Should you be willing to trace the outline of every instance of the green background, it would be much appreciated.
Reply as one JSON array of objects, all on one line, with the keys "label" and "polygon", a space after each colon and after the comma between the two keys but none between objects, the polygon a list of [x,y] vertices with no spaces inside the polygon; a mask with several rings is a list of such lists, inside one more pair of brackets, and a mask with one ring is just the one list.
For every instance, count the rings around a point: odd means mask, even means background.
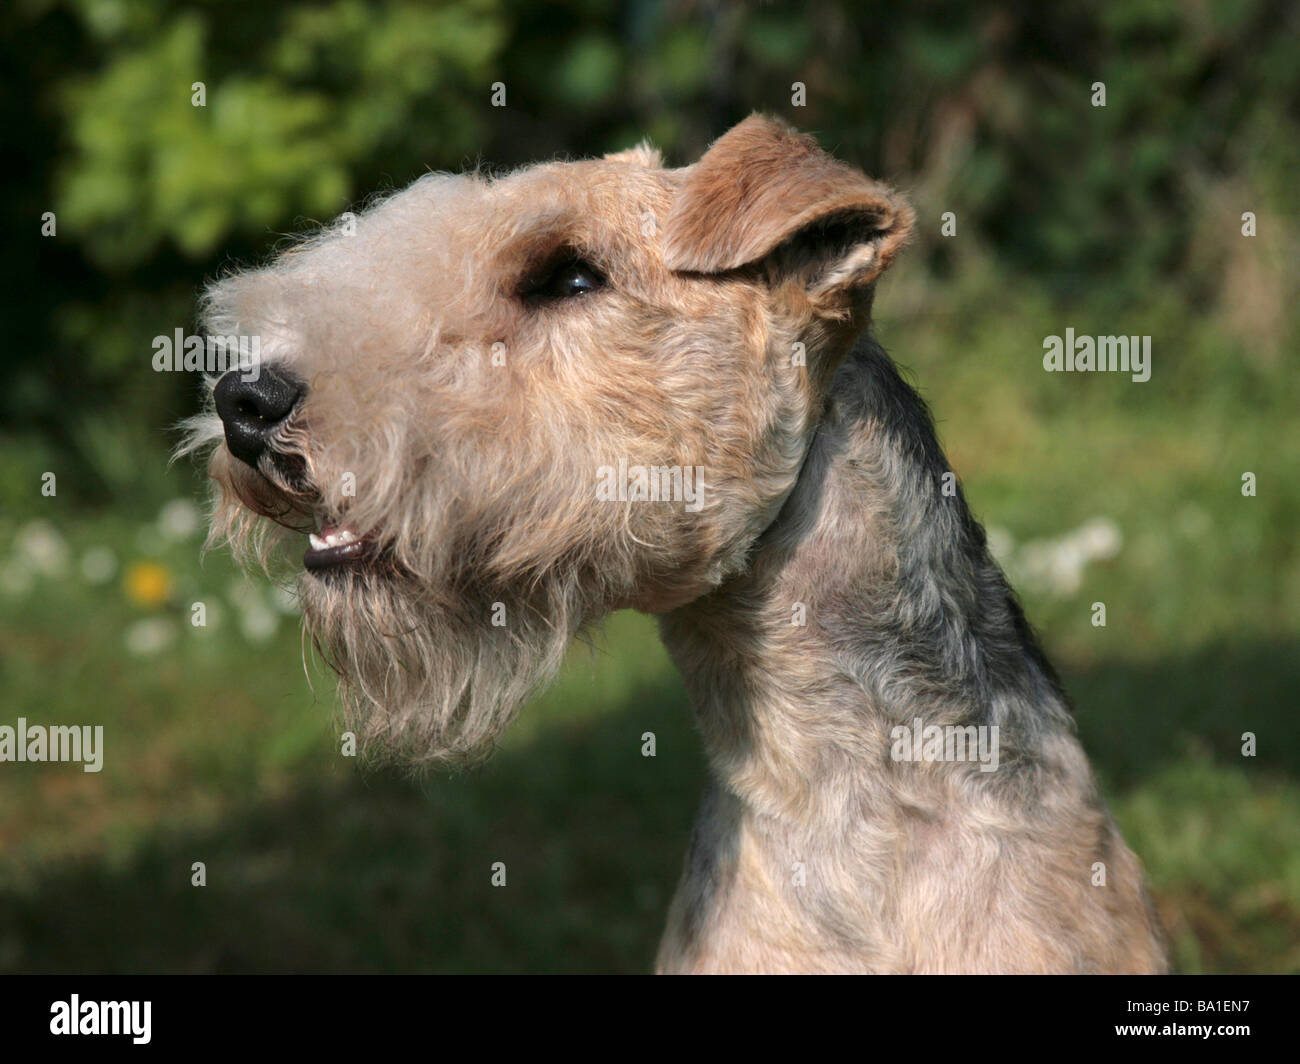
[{"label": "green background", "polygon": [[[197,408],[197,380],[150,370],[153,337],[190,327],[205,279],[262,258],[288,235],[428,171],[620,150],[647,136],[680,165],[754,108],[785,116],[834,152],[906,191],[918,211],[917,241],[880,285],[877,333],[933,405],[948,453],[1077,703],[1078,725],[1127,840],[1142,858],[1180,972],[1300,970],[1300,635],[1297,208],[1300,197],[1300,8],[1262,0],[976,5],[390,2],[195,3],[15,0],[0,15],[4,349],[0,357],[0,723],[104,724],[106,767],[0,764],[0,971],[647,970],[683,853],[704,770],[685,697],[647,618],[619,614],[524,713],[485,768],[419,781],[359,769],[339,754],[331,679],[303,649],[291,597],[200,550],[201,469],[167,463],[176,421]],[[1152,379],[1043,373],[1042,339],[1065,331],[1152,336]],[[1114,549],[1081,564],[1076,532],[1100,526]],[[210,604],[206,629],[187,623],[196,600]],[[207,864],[207,887],[189,885],[194,861]],[[657,757],[640,756],[644,732],[657,734]],[[489,885],[494,861],[508,867],[506,887]],[[1096,601],[1107,604],[1107,627],[1090,624]],[[1256,735],[1257,756],[1242,757],[1242,733]],[[204,82],[207,106],[192,106],[192,83]]]}]

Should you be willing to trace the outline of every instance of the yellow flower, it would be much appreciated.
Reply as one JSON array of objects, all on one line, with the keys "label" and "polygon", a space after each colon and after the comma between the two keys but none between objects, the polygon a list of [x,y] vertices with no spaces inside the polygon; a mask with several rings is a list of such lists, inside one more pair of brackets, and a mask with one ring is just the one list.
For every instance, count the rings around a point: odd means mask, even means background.
[{"label": "yellow flower", "polygon": [[133,563],[124,576],[124,588],[128,598],[137,605],[149,608],[157,607],[167,602],[171,595],[173,584],[173,578],[168,568],[158,563],[145,561]]}]

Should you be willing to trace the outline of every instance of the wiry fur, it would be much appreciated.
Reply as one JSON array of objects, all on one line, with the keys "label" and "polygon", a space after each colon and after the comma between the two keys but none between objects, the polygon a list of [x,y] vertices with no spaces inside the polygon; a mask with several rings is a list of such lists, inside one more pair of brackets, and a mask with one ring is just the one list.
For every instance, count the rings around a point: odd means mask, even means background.
[{"label": "wiry fur", "polygon": [[[662,971],[945,972],[1147,972],[1164,967],[1159,937],[1142,889],[1140,868],[1108,817],[1072,728],[1067,703],[963,500],[938,491],[946,466],[924,405],[873,341],[863,337],[835,378],[831,401],[795,491],[756,549],[751,567],[711,594],[662,618],[663,634],[694,698],[715,776],[658,959]],[[1001,736],[1001,763],[989,774],[974,763],[897,763],[889,760],[890,729],[917,718],[929,725],[997,725]],[[791,604],[806,606],[807,626],[791,625]],[[1106,865],[1106,886],[1093,886],[1095,861]]]},{"label": "wiry fur", "polygon": [[[261,336],[263,362],[301,378],[307,390],[254,470],[231,457],[214,414],[195,420],[190,448],[209,448],[218,492],[211,538],[266,561],[277,541],[325,516],[372,535],[385,549],[382,565],[302,578],[305,622],[340,673],[351,723],[369,743],[416,762],[466,758],[487,749],[525,697],[552,673],[573,634],[617,607],[661,614],[664,636],[692,691],[714,775],[659,959],[663,971],[1155,971],[1163,962],[1135,864],[1102,807],[1059,689],[963,501],[938,494],[944,463],[925,409],[866,334],[874,282],[906,241],[912,213],[902,200],[776,121],[754,116],[722,138],[695,166],[669,171],[647,146],[596,161],[539,165],[500,179],[430,175],[358,216],[355,231],[330,229],[260,268],[217,281],[206,296],[204,322],[211,334]],[[889,727],[913,719],[999,725],[1005,761],[993,774],[967,764],[890,762]],[[619,464],[703,467],[703,504],[597,501],[597,468]],[[565,246],[599,266],[607,285],[558,305],[528,299],[528,278]],[[1106,862],[1109,886],[1090,886],[1093,861]],[[791,625],[793,604],[807,606],[807,626]],[[791,863],[806,865],[807,882],[791,883]]]}]

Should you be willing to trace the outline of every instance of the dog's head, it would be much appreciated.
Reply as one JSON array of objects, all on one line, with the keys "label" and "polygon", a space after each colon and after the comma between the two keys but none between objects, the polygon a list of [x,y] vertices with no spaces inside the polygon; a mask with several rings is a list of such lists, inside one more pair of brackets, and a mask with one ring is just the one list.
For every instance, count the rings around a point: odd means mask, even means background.
[{"label": "dog's head", "polygon": [[907,238],[912,213],[900,199],[774,119],[755,116],[733,128],[693,166],[666,170],[648,147],[593,161],[542,164],[500,177],[431,175],[279,255],[269,266],[220,279],[205,294],[205,331],[258,354],[254,363],[215,380],[210,414],[195,420],[190,447],[212,444],[211,473],[219,487],[211,538],[267,558],[277,543],[309,537],[300,581],[306,623],[338,671],[358,731],[413,760],[465,756],[490,742],[525,696],[553,670],[574,631],[617,607],[662,612],[690,602],[744,567],[747,550],[773,519],[799,474],[834,369],[868,316],[873,283]]}]

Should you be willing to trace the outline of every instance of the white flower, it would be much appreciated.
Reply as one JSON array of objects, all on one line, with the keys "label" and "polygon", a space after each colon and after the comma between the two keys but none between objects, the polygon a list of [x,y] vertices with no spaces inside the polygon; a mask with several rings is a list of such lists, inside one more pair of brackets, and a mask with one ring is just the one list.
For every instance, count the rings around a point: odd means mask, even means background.
[{"label": "white flower", "polygon": [[264,643],[273,636],[278,626],[279,616],[263,602],[255,602],[244,607],[240,614],[240,627],[245,638],[254,643]]},{"label": "white flower", "polygon": [[1114,558],[1122,548],[1123,538],[1117,525],[1110,518],[1099,517],[1091,519],[1078,528],[1058,537],[1027,541],[1018,551],[1013,551],[1005,557],[1006,567],[1015,580],[1035,590],[1062,597],[1077,593],[1082,588],[1084,571],[1090,561]]},{"label": "white flower", "polygon": [[168,648],[176,637],[176,625],[170,618],[154,617],[136,621],[127,628],[125,635],[125,648],[134,657],[150,657],[155,656]]},{"label": "white flower", "polygon": [[48,520],[36,520],[21,528],[15,537],[14,546],[16,560],[28,566],[33,573],[53,577],[61,576],[67,569],[69,551],[63,536]]},{"label": "white flower", "polygon": [[986,530],[986,535],[989,551],[1000,564],[1006,565],[1009,559],[1013,556],[1016,544],[1013,536],[1008,530],[1000,526],[989,526]]},{"label": "white flower", "polygon": [[1072,537],[1082,551],[1086,560],[1106,560],[1116,556],[1123,545],[1122,535],[1117,525],[1110,518],[1098,517],[1089,520],[1074,533]]},{"label": "white flower", "polygon": [[80,567],[83,578],[92,585],[102,585],[111,581],[118,569],[118,562],[115,554],[108,546],[95,546],[87,549],[82,556]]},{"label": "white flower", "polygon": [[201,528],[201,516],[199,510],[190,500],[183,498],[176,498],[164,505],[159,514],[157,525],[159,534],[165,541],[177,541],[186,539],[194,535]]}]

